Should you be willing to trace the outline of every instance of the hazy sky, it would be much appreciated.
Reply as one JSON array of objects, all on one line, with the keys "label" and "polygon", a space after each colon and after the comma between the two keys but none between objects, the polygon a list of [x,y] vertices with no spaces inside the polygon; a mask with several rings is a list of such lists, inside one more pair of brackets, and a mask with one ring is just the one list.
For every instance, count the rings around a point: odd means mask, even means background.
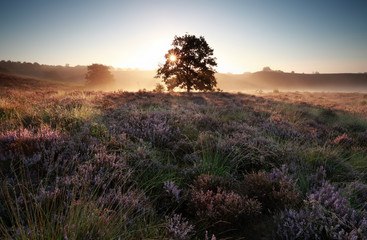
[{"label": "hazy sky", "polygon": [[193,34],[203,36],[214,50],[214,54],[217,59],[219,72],[230,72],[237,73],[259,71],[265,66],[286,71],[306,72],[367,72],[367,0],[332,0],[304,1],[292,0],[286,1],[266,0],[225,0],[221,1],[211,0],[125,0],[65,0],[61,1],[43,0],[2,0],[0,4],[0,60],[8,60],[34,62],[56,65],[85,65],[93,63],[100,63],[125,68],[156,69],[169,48],[175,35]]}]

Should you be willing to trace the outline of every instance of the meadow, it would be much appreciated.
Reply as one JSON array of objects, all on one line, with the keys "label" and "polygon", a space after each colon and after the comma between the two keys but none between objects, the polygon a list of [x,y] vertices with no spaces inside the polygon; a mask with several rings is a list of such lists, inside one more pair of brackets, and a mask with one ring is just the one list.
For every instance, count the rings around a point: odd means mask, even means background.
[{"label": "meadow", "polygon": [[0,85],[0,239],[252,239],[367,239],[367,130],[366,107],[367,95],[359,94],[284,93],[250,94],[217,92],[209,93],[164,93],[143,91],[133,92],[116,91],[112,92],[73,90],[73,87],[43,84],[22,86],[8,84]]}]

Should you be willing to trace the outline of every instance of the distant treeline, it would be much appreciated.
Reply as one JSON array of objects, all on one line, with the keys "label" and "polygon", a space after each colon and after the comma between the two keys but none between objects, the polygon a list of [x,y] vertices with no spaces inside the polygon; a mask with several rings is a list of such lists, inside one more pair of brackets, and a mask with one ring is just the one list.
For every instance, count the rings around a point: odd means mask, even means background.
[{"label": "distant treeline", "polygon": [[272,90],[276,89],[281,90],[288,90],[292,91],[297,90],[324,91],[367,91],[367,73],[345,73],[325,74],[321,74],[317,72],[312,74],[288,73],[280,71],[260,71],[255,73],[233,74],[217,74],[218,83],[220,88],[227,91],[248,90]]},{"label": "distant treeline", "polygon": [[86,66],[80,66],[70,67],[67,65],[63,66],[59,65],[56,66],[40,64],[36,62],[35,63],[23,62],[6,61],[2,60],[0,63],[0,72],[27,76],[44,79],[59,81],[70,82],[81,83],[85,81],[85,75],[87,70]]},{"label": "distant treeline", "polygon": [[[222,73],[217,73],[216,76],[219,88],[225,91],[269,90],[275,90],[273,89],[296,91],[294,90],[325,91],[367,91],[367,73],[353,73],[321,74],[317,72],[311,74],[289,73],[278,70],[275,71],[266,66],[262,71],[251,73],[236,74]],[[87,70],[87,66],[79,66],[71,67],[67,65],[63,66],[54,66],[35,63],[4,61],[0,61],[0,72],[28,76],[38,78],[65,82],[84,83]],[[117,69],[111,68],[111,72],[114,76],[116,80],[116,85],[118,89],[130,91],[136,91],[140,89],[152,90],[160,80],[154,78],[156,71],[130,70]]]},{"label": "distant treeline", "polygon": [[[3,73],[19,75],[43,79],[73,83],[85,83],[85,76],[87,72],[87,66],[82,66],[80,65],[72,67],[67,65],[63,66],[59,65],[55,66],[36,63],[8,61],[1,60],[0,63],[0,73]],[[154,88],[156,83],[161,82],[154,78],[155,74],[155,71],[148,71],[128,69],[130,70],[116,69],[111,67],[110,71],[114,76],[116,80],[116,84],[117,88],[130,91],[136,91],[140,89],[145,89],[150,90]]]}]

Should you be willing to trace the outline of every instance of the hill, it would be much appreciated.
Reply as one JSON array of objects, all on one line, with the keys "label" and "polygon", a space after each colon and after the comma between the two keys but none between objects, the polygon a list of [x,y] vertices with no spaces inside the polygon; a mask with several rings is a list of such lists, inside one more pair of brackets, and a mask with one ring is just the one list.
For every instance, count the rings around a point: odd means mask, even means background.
[{"label": "hill", "polygon": [[[323,101],[318,94],[305,94],[306,99],[314,98],[310,103],[298,102],[301,96],[295,96],[294,101],[284,94],[258,96],[217,92],[209,93],[155,93],[149,92],[53,91],[33,89],[0,94],[0,239],[39,239],[46,235],[56,239],[212,239],[220,239],[308,239],[313,236],[321,236],[320,239],[367,239],[367,205],[367,119],[359,113],[312,105]],[[337,94],[334,99],[351,97]],[[359,100],[363,101],[366,94],[359,94]],[[280,101],[282,96],[287,98],[287,102]]]},{"label": "hill", "polygon": [[67,90],[79,88],[81,87],[81,85],[70,83],[66,83],[48,80],[29,77],[10,74],[8,74],[0,73],[0,89],[5,90],[9,89],[10,90],[15,90],[13,89],[22,90],[37,90],[49,88],[55,88],[59,90]]},{"label": "hill", "polygon": [[4,73],[20,75],[32,77],[42,79],[46,79],[50,80],[67,82],[80,83],[84,83],[84,77],[87,70],[86,66],[78,66],[70,67],[67,65],[64,66],[58,65],[57,66],[51,65],[40,64],[36,62],[35,63],[23,62],[6,61],[2,60],[4,61],[0,61],[0,73]]},{"label": "hill", "polygon": [[351,73],[329,74],[310,74],[288,73],[277,71],[259,71],[261,72],[238,74],[219,74],[217,75],[219,87],[227,91],[254,90],[271,90],[275,89],[284,90],[297,90],[320,91],[367,91],[367,73]]}]

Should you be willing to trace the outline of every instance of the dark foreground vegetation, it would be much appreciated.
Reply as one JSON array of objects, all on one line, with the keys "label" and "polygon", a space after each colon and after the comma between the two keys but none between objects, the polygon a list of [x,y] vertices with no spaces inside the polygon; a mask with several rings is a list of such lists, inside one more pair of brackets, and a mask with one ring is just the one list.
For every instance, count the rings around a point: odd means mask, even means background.
[{"label": "dark foreground vegetation", "polygon": [[367,239],[367,120],[360,114],[309,105],[305,103],[293,104],[242,94],[214,93],[171,94],[143,92],[102,92],[62,90],[54,87],[35,90],[0,87],[0,239]]}]

